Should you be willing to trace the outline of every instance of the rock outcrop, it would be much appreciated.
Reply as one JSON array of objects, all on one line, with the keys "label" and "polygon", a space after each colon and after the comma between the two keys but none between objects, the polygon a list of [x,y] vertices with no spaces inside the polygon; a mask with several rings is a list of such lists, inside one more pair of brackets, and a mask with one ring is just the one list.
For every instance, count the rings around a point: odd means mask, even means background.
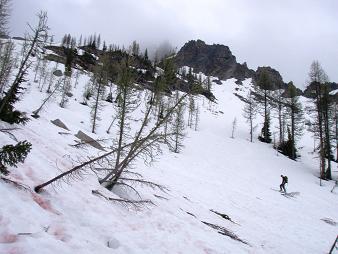
[{"label": "rock outcrop", "polygon": [[[337,93],[338,87],[338,83],[333,82],[329,82],[325,84],[328,88],[329,93],[333,100],[337,102],[338,102],[338,91]],[[316,88],[316,84],[314,83],[310,83],[312,84],[308,85],[304,91],[304,96],[308,98],[315,98]]]},{"label": "rock outcrop", "polygon": [[259,85],[260,76],[261,76],[263,72],[266,73],[267,76],[269,81],[270,86],[270,90],[284,89],[285,90],[287,89],[288,85],[284,82],[282,77],[278,71],[274,69],[269,66],[266,66],[262,67],[258,67],[253,78],[255,82]]},{"label": "rock outcrop", "polygon": [[194,68],[194,72],[201,72],[207,75],[217,77],[220,79],[225,80],[231,78],[235,78],[241,81],[247,78],[250,78],[254,76],[255,72],[247,67],[246,63],[242,64],[237,63],[236,58],[230,51],[229,47],[222,45],[218,44],[208,45],[203,41],[199,40],[191,40],[184,45],[180,50],[175,57],[175,61],[178,67],[187,66]]}]

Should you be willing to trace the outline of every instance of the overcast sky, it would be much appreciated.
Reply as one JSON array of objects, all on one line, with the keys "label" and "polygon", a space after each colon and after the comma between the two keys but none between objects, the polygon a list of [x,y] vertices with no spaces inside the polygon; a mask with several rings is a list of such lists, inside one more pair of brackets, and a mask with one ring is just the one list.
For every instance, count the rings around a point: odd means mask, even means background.
[{"label": "overcast sky", "polygon": [[129,45],[133,40],[139,41],[142,47],[150,47],[167,40],[179,48],[187,41],[193,39],[201,39],[210,44],[216,43],[227,45],[240,63],[246,62],[250,68],[255,69],[259,66],[270,66],[278,70],[286,82],[293,80],[297,86],[303,88],[306,82],[310,64],[315,59],[319,61],[328,75],[331,81],[338,81],[338,0],[166,0],[12,0],[11,35],[22,35],[27,29],[26,23],[36,24],[36,19],[34,15],[40,10],[48,11],[49,23],[52,32],[59,41],[66,32],[78,37],[80,34],[87,35],[96,33],[109,43]]}]

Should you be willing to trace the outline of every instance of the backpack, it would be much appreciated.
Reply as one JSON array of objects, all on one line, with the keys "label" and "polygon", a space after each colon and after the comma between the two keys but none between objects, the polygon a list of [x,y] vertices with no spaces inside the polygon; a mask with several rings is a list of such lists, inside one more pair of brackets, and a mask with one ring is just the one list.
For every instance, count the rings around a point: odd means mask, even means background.
[{"label": "backpack", "polygon": [[288,183],[288,177],[286,176],[284,176],[284,179],[285,183]]}]

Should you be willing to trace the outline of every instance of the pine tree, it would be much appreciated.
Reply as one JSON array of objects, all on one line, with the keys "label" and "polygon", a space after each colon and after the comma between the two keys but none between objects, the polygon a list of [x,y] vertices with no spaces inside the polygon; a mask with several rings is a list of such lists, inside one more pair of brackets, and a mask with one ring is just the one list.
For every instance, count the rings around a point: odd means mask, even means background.
[{"label": "pine tree", "polygon": [[[22,89],[21,85],[25,80],[26,72],[30,64],[29,59],[39,44],[38,41],[47,29],[46,24],[46,14],[40,13],[39,18],[39,24],[36,29],[32,29],[34,34],[31,38],[30,45],[26,39],[21,51],[23,58],[18,68],[18,72],[14,78],[14,80],[10,87],[7,87],[14,62],[12,54],[14,47],[11,41],[3,43],[0,39],[1,50],[4,46],[4,52],[2,49],[0,54],[1,58],[0,62],[1,66],[0,73],[0,119],[9,123],[26,123],[28,120],[23,113],[14,109],[14,103],[19,100],[19,94]],[[24,161],[31,149],[31,144],[26,141],[21,141],[14,145],[5,145],[0,148],[0,173],[4,174],[8,174],[9,172],[6,166],[12,166],[16,167],[18,162],[24,162]],[[9,15],[10,0],[0,0],[0,36],[7,35],[8,30],[7,26]]]},{"label": "pine tree", "polygon": [[144,59],[145,61],[149,61],[148,55],[148,51],[146,47],[144,55]]},{"label": "pine tree", "polygon": [[263,123],[263,128],[261,130],[261,136],[260,134],[259,139],[261,142],[270,143],[272,142],[271,136],[270,125],[270,114],[268,111],[265,116],[264,125]]},{"label": "pine tree", "polygon": [[22,142],[19,142],[15,145],[7,145],[3,146],[0,150],[0,173],[7,174],[10,172],[7,170],[6,165],[16,167],[19,162],[23,163],[31,149],[31,145],[29,142],[25,141],[20,141]]},{"label": "pine tree", "polygon": [[131,47],[130,45],[130,50],[129,48],[130,53],[134,56],[139,56],[140,52],[140,48],[139,44],[135,41],[133,41]]},{"label": "pine tree", "polygon": [[96,44],[96,48],[98,48],[99,49],[101,45],[101,38],[100,33],[97,37]]}]

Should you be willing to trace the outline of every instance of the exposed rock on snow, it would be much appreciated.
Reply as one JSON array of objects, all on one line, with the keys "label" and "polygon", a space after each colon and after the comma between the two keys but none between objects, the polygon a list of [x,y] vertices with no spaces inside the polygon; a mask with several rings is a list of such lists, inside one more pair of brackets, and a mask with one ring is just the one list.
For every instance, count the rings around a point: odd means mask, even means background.
[{"label": "exposed rock on snow", "polygon": [[51,120],[51,124],[52,123],[57,126],[64,129],[69,131],[69,128],[59,119],[54,119],[56,120]]},{"label": "exposed rock on snow", "polygon": [[105,151],[105,149],[101,146],[99,142],[98,142],[94,139],[89,136],[83,132],[82,131],[78,131],[78,133],[74,136],[80,139],[83,143],[90,145],[95,148],[100,150]]}]

